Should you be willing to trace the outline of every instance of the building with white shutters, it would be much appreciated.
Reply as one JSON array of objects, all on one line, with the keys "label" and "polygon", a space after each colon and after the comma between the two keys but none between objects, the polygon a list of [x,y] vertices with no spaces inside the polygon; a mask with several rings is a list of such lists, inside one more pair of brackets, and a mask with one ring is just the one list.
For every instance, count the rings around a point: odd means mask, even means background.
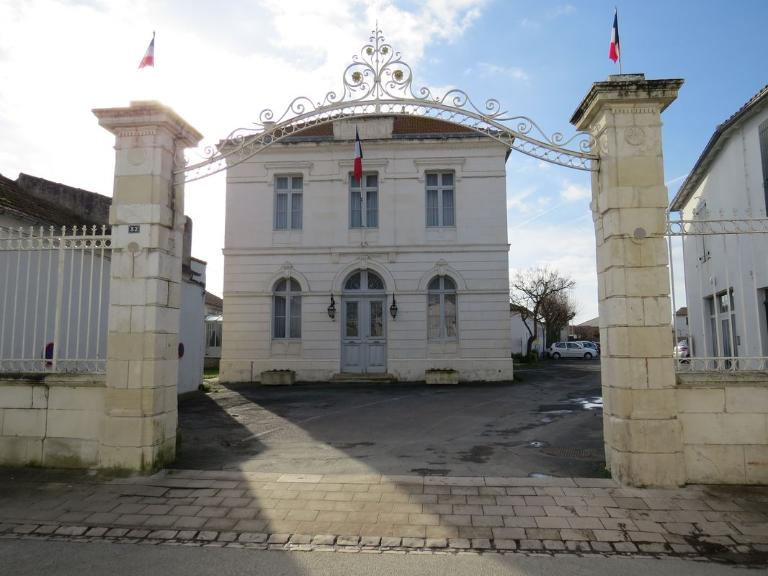
[{"label": "building with white shutters", "polygon": [[[511,379],[505,165],[509,147],[468,128],[423,117],[384,116],[312,126],[272,145],[246,161],[227,168],[223,343],[221,380],[261,382],[263,373],[278,370],[292,371],[297,381],[321,381],[337,378],[388,378],[422,382],[430,370],[448,370],[461,381],[494,381]],[[363,143],[363,176],[359,183],[352,176],[356,127]]]}]

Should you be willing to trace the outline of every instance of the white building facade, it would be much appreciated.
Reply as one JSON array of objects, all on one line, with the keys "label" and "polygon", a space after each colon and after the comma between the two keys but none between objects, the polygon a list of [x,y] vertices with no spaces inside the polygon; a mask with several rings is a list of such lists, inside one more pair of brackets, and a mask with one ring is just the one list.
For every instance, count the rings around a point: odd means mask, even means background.
[{"label": "white building facade", "polygon": [[[406,381],[423,381],[428,369],[454,369],[462,381],[511,380],[505,167],[509,147],[466,128],[427,118],[386,116],[340,121],[310,128],[267,148],[249,160],[228,168],[225,247],[224,314],[221,380],[260,382],[262,371],[293,370],[298,381],[325,381],[342,374],[364,377],[383,375]],[[360,183],[352,177],[355,129],[364,143],[363,176]]]},{"label": "white building facade", "polygon": [[684,265],[690,342],[693,357],[740,357],[745,367],[759,368],[765,366],[759,359],[768,355],[768,233],[766,214],[768,203],[768,88],[767,86],[717,129],[672,203],[670,211],[679,211],[684,221],[721,221],[713,227],[742,232],[725,234],[685,235],[683,241]]},{"label": "white building facade", "polygon": [[[511,350],[512,354],[525,354],[527,350],[527,342],[533,330],[533,321],[531,312],[524,314],[513,306],[510,307]],[[547,337],[546,332],[546,327],[541,323],[537,323],[537,338],[533,343],[531,350],[541,356],[545,354]]]}]

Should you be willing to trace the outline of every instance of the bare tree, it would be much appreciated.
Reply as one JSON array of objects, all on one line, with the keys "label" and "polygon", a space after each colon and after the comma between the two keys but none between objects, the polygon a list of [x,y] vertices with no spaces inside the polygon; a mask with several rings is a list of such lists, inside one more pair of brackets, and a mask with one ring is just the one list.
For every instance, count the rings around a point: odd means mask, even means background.
[{"label": "bare tree", "polygon": [[576,316],[577,310],[574,302],[572,301],[567,292],[563,291],[549,295],[542,300],[541,307],[541,314],[547,329],[548,345],[555,341],[559,340],[559,335],[562,329],[568,326],[569,322]]},{"label": "bare tree", "polygon": [[[521,316],[529,332],[526,354],[530,354],[534,342],[538,337],[539,325],[545,322],[542,305],[546,305],[545,301],[555,295],[564,293],[575,286],[575,282],[570,278],[562,275],[558,272],[545,266],[533,268],[517,272],[512,279],[510,297],[512,304],[529,311],[530,315]],[[532,328],[527,324],[530,319]]]}]

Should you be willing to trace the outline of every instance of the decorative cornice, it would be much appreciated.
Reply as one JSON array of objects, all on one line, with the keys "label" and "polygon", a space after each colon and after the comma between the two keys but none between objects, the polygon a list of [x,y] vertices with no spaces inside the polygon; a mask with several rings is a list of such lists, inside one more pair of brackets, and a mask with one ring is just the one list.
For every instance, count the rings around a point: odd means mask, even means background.
[{"label": "decorative cornice", "polygon": [[[570,122],[579,130],[588,130],[598,114],[604,106],[611,106],[612,111],[619,113],[620,107],[615,105],[641,105],[625,109],[629,113],[644,113],[663,112],[677,97],[680,88],[684,81],[679,79],[646,80],[643,74],[611,75],[608,81],[594,83],[590,90],[572,116]],[[658,104],[658,109],[651,104]]]}]

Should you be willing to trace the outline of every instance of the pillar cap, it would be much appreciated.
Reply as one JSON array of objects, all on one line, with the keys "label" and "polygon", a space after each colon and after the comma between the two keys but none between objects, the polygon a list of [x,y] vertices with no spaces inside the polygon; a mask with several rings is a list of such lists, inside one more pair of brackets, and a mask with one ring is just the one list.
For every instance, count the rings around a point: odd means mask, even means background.
[{"label": "pillar cap", "polygon": [[182,118],[173,110],[157,101],[132,101],[128,107],[103,108],[91,110],[98,119],[100,125],[117,137],[123,129],[153,126],[162,126],[171,132],[176,139],[180,140],[183,147],[195,147],[203,139],[203,135]]},{"label": "pillar cap", "polygon": [[661,112],[665,109],[677,98],[678,92],[684,81],[680,79],[645,80],[645,74],[623,74],[609,76],[607,81],[593,83],[592,87],[570,119],[571,123],[576,126],[578,130],[588,130],[595,116],[604,105],[615,103],[642,103],[654,102],[661,105]]}]

